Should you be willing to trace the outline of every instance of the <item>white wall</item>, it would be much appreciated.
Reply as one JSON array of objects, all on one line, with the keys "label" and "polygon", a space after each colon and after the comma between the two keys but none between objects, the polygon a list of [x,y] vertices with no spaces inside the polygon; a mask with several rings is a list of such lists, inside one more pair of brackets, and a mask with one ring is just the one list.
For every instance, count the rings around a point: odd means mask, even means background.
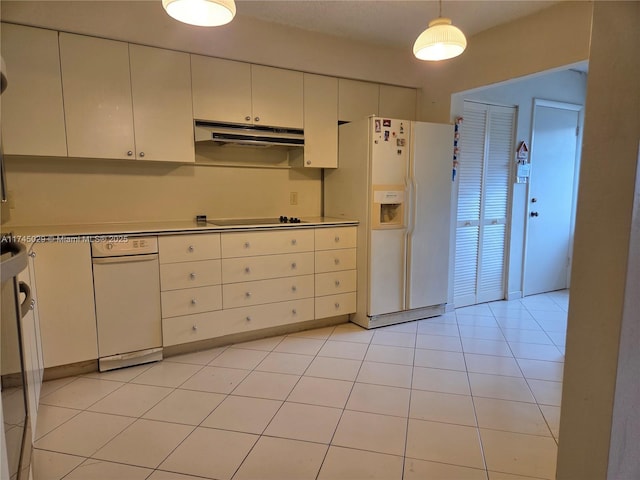
[{"label": "white wall", "polygon": [[[534,75],[523,79],[512,80],[499,85],[453,94],[451,104],[451,116],[455,117],[463,115],[463,103],[465,99],[501,105],[517,107],[516,132],[516,145],[525,140],[531,148],[533,108],[534,98],[584,105],[585,101],[587,79],[585,74],[571,69]],[[527,184],[513,184],[510,223],[510,232],[507,268],[508,275],[507,284],[507,298],[518,298],[522,296],[522,273],[524,257],[525,233],[528,191]],[[454,202],[453,211],[455,216],[456,207]],[[513,168],[515,169],[515,150]],[[453,191],[457,191],[457,183]]]}]

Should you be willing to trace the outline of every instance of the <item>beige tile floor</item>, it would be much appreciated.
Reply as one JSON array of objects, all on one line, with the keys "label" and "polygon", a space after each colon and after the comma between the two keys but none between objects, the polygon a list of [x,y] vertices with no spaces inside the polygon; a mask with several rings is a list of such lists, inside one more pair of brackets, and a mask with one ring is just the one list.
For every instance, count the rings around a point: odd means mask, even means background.
[{"label": "beige tile floor", "polygon": [[261,340],[166,359],[159,363],[51,381],[43,386],[34,454],[35,480],[64,479],[99,480],[289,479],[348,480],[369,479],[392,480],[482,480],[552,479],[555,472],[568,292],[562,291],[506,302],[497,302],[462,308],[443,316],[369,331],[347,324]]}]

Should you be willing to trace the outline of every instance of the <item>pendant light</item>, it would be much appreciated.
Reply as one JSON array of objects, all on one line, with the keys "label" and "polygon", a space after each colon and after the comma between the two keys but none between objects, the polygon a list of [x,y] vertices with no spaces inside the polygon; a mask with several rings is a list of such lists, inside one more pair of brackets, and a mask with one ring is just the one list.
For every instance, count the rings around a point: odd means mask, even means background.
[{"label": "pendant light", "polygon": [[467,43],[463,32],[452,24],[451,19],[442,16],[442,0],[439,0],[439,14],[438,18],[429,22],[428,28],[417,38],[414,44],[413,51],[414,55],[420,60],[437,61],[443,60],[455,57],[459,55],[465,50]]},{"label": "pendant light", "polygon": [[234,0],[162,0],[162,4],[167,13],[176,20],[189,24],[199,26],[219,26],[229,23],[234,17],[236,12],[236,8]]}]

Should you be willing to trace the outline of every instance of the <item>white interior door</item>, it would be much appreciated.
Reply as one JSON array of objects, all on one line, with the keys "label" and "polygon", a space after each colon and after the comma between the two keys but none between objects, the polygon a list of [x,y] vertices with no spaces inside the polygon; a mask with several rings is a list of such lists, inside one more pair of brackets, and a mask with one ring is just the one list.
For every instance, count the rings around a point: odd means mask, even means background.
[{"label": "white interior door", "polygon": [[527,239],[524,279],[524,295],[530,295],[567,288],[572,245],[572,228],[577,150],[577,140],[581,106],[541,101],[537,100],[535,105],[531,157],[531,173],[529,193]]},{"label": "white interior door", "polygon": [[515,108],[469,102],[464,102],[464,122],[461,129],[461,144],[460,164],[458,168],[458,198],[456,232],[454,283],[454,303],[456,307],[502,299],[504,295],[507,221],[510,195],[510,168],[514,144]]}]

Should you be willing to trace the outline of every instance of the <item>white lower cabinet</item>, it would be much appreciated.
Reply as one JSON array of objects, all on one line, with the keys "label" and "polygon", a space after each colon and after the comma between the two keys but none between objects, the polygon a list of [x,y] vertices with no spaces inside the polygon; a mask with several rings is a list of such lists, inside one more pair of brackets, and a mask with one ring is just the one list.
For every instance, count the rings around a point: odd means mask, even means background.
[{"label": "white lower cabinet", "polygon": [[43,362],[45,368],[98,359],[96,321],[90,243],[43,242],[34,244],[32,250],[35,255],[33,259],[34,275],[38,293],[37,304],[42,344]]},{"label": "white lower cabinet", "polygon": [[307,275],[305,276],[289,277],[233,284],[223,285],[223,304],[224,308],[230,308],[271,303],[282,301],[304,298],[309,298],[314,296],[314,275]]},{"label": "white lower cabinet", "polygon": [[356,258],[357,226],[316,229],[315,236],[315,318],[323,318],[353,313],[356,309]]},{"label": "white lower cabinet", "polygon": [[176,235],[159,238],[160,249],[163,331],[163,345],[170,346],[211,339],[218,337],[353,313],[356,305],[356,226],[325,228],[298,228],[242,232],[224,232],[220,234]]},{"label": "white lower cabinet", "polygon": [[159,237],[159,246],[163,345],[168,346],[211,338],[215,336],[211,331],[211,323],[221,316],[222,308],[222,288],[220,250],[220,234],[174,235]]}]

